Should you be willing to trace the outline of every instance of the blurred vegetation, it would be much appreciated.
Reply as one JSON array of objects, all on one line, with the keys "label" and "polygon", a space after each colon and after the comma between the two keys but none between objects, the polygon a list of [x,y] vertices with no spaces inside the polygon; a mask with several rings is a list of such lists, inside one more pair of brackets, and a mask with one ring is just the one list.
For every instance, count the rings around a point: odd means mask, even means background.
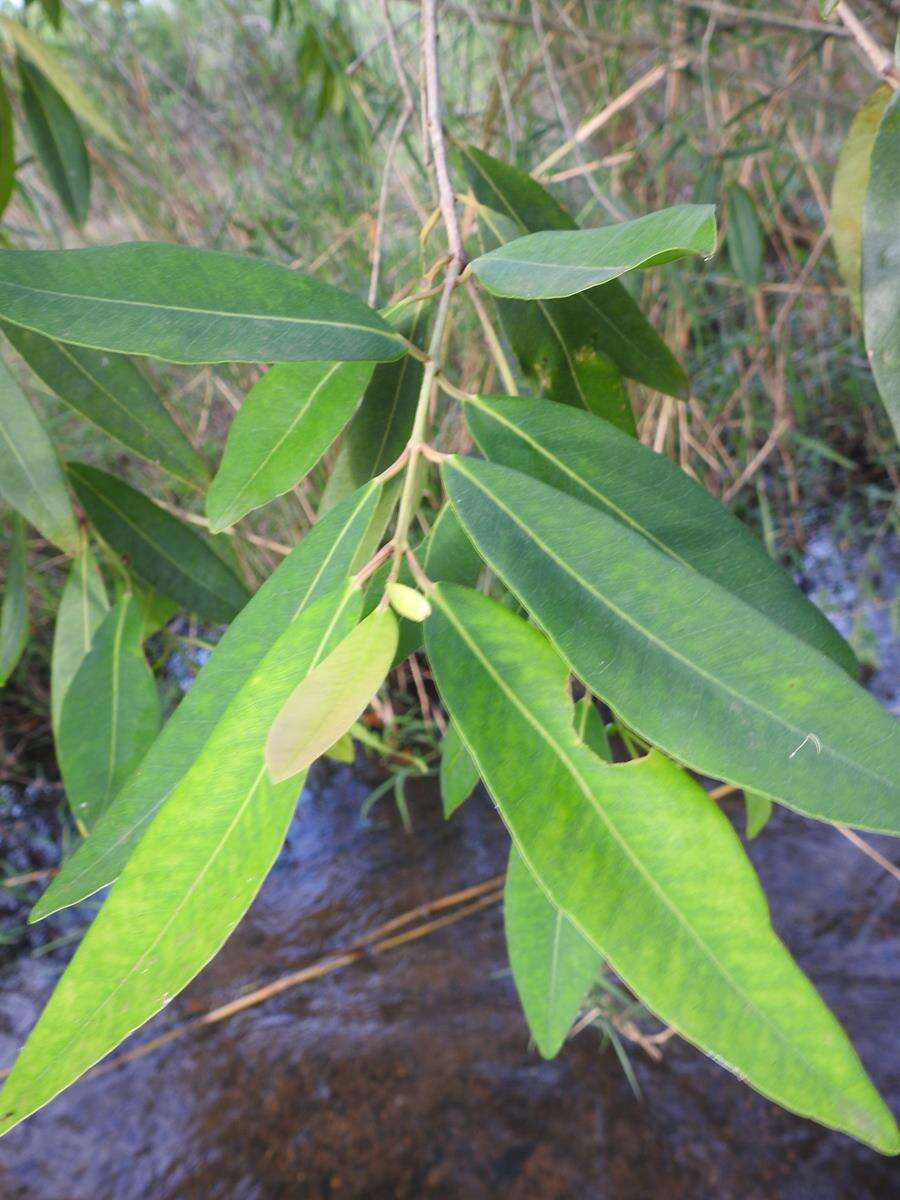
[{"label": "blurred vegetation", "polygon": [[[878,82],[839,23],[823,22],[817,3],[791,6],[787,25],[767,9],[702,2],[463,0],[442,5],[447,132],[530,170],[552,159],[543,177],[583,224],[599,223],[685,201],[716,201],[726,244],[712,263],[629,276],[652,319],[689,370],[693,392],[686,403],[635,387],[633,394],[642,440],[671,456],[757,528],[772,554],[798,569],[807,532],[823,522],[867,548],[873,573],[892,520],[890,503],[897,471],[890,428],[872,383],[857,320],[839,278],[827,230],[833,169],[848,123]],[[75,232],[36,165],[26,165],[5,221],[8,244],[30,248],[156,238],[246,252],[288,262],[365,296],[377,247],[380,199],[386,232],[376,300],[386,304],[441,252],[419,236],[435,204],[420,150],[419,114],[400,122],[407,88],[418,95],[417,6],[405,0],[388,4],[404,71],[399,77],[378,4],[356,0],[73,2],[59,31],[31,5],[30,21],[104,110],[131,147],[127,155],[91,140],[94,189],[89,220]],[[63,560],[32,538],[32,640],[1,714],[15,731],[6,748],[10,775],[26,747],[47,747],[49,620],[63,580]],[[211,462],[217,462],[230,420],[255,375],[253,368],[180,369],[150,364],[171,412]],[[294,492],[253,515],[229,543],[251,580],[265,575],[313,519],[329,460]],[[70,453],[131,477],[181,513],[197,511],[196,499],[98,437],[22,370],[20,377],[50,422],[51,433]],[[470,309],[453,333],[452,353],[466,388],[497,391],[492,366],[468,352],[477,315]],[[889,3],[871,0],[856,5],[885,45],[894,42]],[[160,634],[159,656],[202,643],[203,630]],[[444,448],[459,448],[465,431],[445,421]],[[587,121],[594,132],[556,154]]]}]

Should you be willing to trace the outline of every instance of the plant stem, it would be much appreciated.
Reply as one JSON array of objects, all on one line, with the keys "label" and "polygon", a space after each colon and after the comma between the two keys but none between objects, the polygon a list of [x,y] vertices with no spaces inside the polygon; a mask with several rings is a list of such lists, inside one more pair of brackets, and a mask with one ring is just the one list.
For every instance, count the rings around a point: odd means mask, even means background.
[{"label": "plant stem", "polygon": [[441,213],[447,236],[450,253],[459,264],[464,265],[465,257],[462,238],[455,206],[455,200],[447,163],[447,154],[442,121],[442,102],[438,52],[437,0],[422,0],[422,24],[425,83],[426,119],[434,162]]},{"label": "plant stem", "polygon": [[415,414],[409,445],[409,457],[399,504],[396,530],[394,536],[394,557],[390,579],[396,578],[405,551],[408,547],[408,534],[414,511],[417,472],[422,444],[426,439],[428,413],[431,395],[437,373],[443,357],[444,340],[453,292],[462,269],[462,262],[454,257],[449,264],[437,310]]}]

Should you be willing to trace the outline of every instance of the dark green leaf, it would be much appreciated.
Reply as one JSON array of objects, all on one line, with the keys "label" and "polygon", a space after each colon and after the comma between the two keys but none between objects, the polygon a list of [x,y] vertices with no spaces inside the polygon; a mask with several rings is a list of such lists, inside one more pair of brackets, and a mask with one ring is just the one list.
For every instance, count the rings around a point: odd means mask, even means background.
[{"label": "dark green leaf", "polygon": [[21,85],[21,96],[31,142],[48,178],[68,215],[79,227],[86,220],[90,198],[91,176],[88,154],[78,122],[65,101],[36,67],[20,57],[18,63]]},{"label": "dark green leaf", "polygon": [[443,464],[444,481],[456,512],[481,553],[564,654],[576,674],[639,734],[699,772],[766,795],[810,816],[885,832],[900,833],[900,746],[895,719],[831,661],[710,580],[672,558],[621,522],[529,477],[495,464],[453,457]]},{"label": "dark green leaf", "polygon": [[[594,383],[591,361],[598,357],[602,366],[611,360],[625,376],[668,394],[680,396],[687,392],[687,380],[680,366],[620,282],[615,281],[571,299],[533,302],[498,301],[498,309],[507,334],[524,370],[541,384],[551,398],[597,411],[588,399]],[[467,178],[479,203],[515,222],[519,232],[536,232],[547,229],[573,230],[578,227],[568,214],[530,177],[470,146],[462,150]],[[489,232],[485,250],[497,244],[498,236]],[[509,240],[501,233],[499,241]]]},{"label": "dark green leaf", "polygon": [[862,287],[863,321],[866,345],[877,387],[892,422],[896,436],[900,439],[900,231],[900,93],[895,91],[882,116],[872,151],[870,176],[864,209],[862,244]]},{"label": "dark green leaf", "polygon": [[4,573],[5,577],[2,604],[0,608],[0,688],[6,683],[19,661],[27,641],[28,629],[27,572],[27,559],[24,523],[18,514],[13,514]]},{"label": "dark green leaf", "polygon": [[602,956],[554,903],[534,879],[513,845],[510,852],[504,896],[504,920],[507,948],[514,981],[534,1041],[543,1058],[551,1059],[558,1054],[590,988],[602,965]]},{"label": "dark green leaf", "polygon": [[[410,436],[424,368],[422,363],[410,355],[395,362],[377,365],[360,404],[349,422],[322,497],[320,512],[325,513],[343,498],[394,463],[405,447]],[[407,307],[395,320],[397,326],[414,344],[421,345],[428,320],[429,304],[419,303],[410,314]],[[399,476],[397,482],[389,481],[384,493],[392,495],[399,482]]]},{"label": "dark green leaf", "polygon": [[715,210],[713,206],[684,204],[661,210],[633,220],[586,230],[551,230],[528,234],[496,248],[474,260],[471,269],[484,286],[495,295],[524,299],[548,299],[568,297],[610,282],[629,271],[663,264],[690,255],[712,256],[716,247]]},{"label": "dark green leaf", "polygon": [[71,857],[34,908],[30,920],[38,920],[87,897],[116,878],[155,814],[200,756],[227,707],[278,639],[308,606],[355,570],[380,498],[380,486],[371,483],[347,499],[315,525],[236,617],[139,767],[92,832],[91,836]]},{"label": "dark green leaf", "polygon": [[295,808],[300,780],[273,787],[262,760],[265,733],[290,691],[358,618],[359,592],[345,586],[320,599],[280,637],[243,682],[200,755],[155,816],[68,967],[8,1077],[0,1101],[0,1134],[45,1104],[170,1001],[216,953],[249,906],[276,857]]},{"label": "dark green leaf", "polygon": [[190,528],[120,479],[83,463],[69,463],[69,478],[93,525],[104,539],[129,565],[141,579],[188,610],[215,622],[229,622],[249,599],[246,589],[209,545]]},{"label": "dark green leaf", "polygon": [[212,532],[230,527],[248,512],[285,493],[309,473],[340,432],[360,400],[374,368],[368,363],[277,363],[251,388],[232,424],[219,470],[207,495],[206,510]]},{"label": "dark green leaf", "polygon": [[122,356],[52,341],[25,328],[1,322],[3,332],[31,368],[68,406],[143,459],[158,465],[191,487],[202,489],[210,476],[205,463],[175,423],[137,366]]},{"label": "dark green leaf", "polygon": [[59,764],[71,809],[82,829],[90,830],[155,740],[161,723],[160,703],[154,678],[142,650],[142,613],[133,597],[126,595],[108,612],[94,634],[89,651],[83,659],[65,693],[56,741]]},{"label": "dark green leaf", "polygon": [[42,40],[22,22],[0,14],[0,26],[22,54],[26,56],[61,96],[69,107],[98,133],[120,150],[127,150],[126,145],[84,92],[76,81]]},{"label": "dark green leaf", "polygon": [[81,546],[78,529],[55,450],[41,422],[8,369],[0,361],[0,495],[46,538],[68,553],[76,554]]},{"label": "dark green leaf", "polygon": [[772,930],[766,901],[753,870],[727,818],[687,774],[658,753],[621,765],[607,765],[577,740],[566,666],[538,630],[486,596],[442,583],[432,591],[433,614],[427,624],[427,646],[439,691],[459,729],[528,869],[551,900],[616,971],[650,1011],[780,1105],[851,1134],[889,1154],[900,1150],[896,1124],[867,1077],[844,1033]]},{"label": "dark green leaf", "polygon": [[0,74],[0,216],[2,216],[11,198],[15,176],[15,150],[13,116],[8,91],[1,71]]},{"label": "dark green leaf", "polygon": [[94,634],[110,608],[102,576],[86,538],[80,551],[73,559],[56,618],[51,659],[51,714],[54,731],[58,729],[64,698],[71,682],[91,646]]},{"label": "dark green leaf", "polygon": [[754,201],[748,191],[736,182],[729,184],[727,195],[727,211],[728,221],[726,239],[729,260],[736,275],[750,289],[758,287],[762,279],[764,247],[764,235]]},{"label": "dark green leaf", "polygon": [[61,341],[128,354],[152,356],[173,362],[372,361],[395,360],[404,353],[403,342],[381,317],[356,298],[284,266],[261,259],[170,244],[145,242],[78,250],[54,251],[5,251],[0,254],[0,316]]},{"label": "dark green leaf", "polygon": [[616,518],[683,565],[693,568],[831,658],[855,676],[858,670],[853,652],[822,613],[805,596],[767,552],[756,536],[705,490],[668,459],[592,416],[572,411],[557,412],[538,400],[480,397],[465,403],[467,421],[474,439],[490,460],[526,473]]},{"label": "dark green leaf", "polygon": [[443,812],[445,819],[449,818],[473,792],[478,782],[478,772],[460,737],[455,725],[450,721],[441,744],[440,773],[439,778]]}]

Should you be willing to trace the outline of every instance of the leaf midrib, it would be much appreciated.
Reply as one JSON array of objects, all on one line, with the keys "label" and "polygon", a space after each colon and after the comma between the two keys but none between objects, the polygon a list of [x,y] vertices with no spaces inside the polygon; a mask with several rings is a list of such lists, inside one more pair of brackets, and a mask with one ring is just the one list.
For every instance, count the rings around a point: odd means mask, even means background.
[{"label": "leaf midrib", "polygon": [[[754,709],[781,727],[807,738],[810,731],[796,726],[758,702],[733,688],[687,658],[620,608],[556,554],[540,537],[531,530],[493,493],[460,465],[459,459],[454,468],[483,492],[545,555],[618,618],[691,672],[745,705]],[[858,772],[868,774],[872,779],[893,789],[893,781],[873,772],[863,764],[847,757],[827,744],[822,744],[822,752]],[[665,747],[661,747],[672,753],[680,753]]]},{"label": "leaf midrib", "polygon": [[[439,591],[431,594],[444,614],[481,664],[488,675],[566,767],[577,786],[635,869],[723,978],[747,1009],[757,1014],[762,1023],[773,1031],[776,1037],[812,1076],[823,1081],[830,1090],[831,1081],[820,1073],[820,1069],[795,1048],[782,1031],[742,988],[677,906],[669,898],[595,796],[592,790],[560,743],[553,738],[543,724],[519,699],[496,670],[440,596]],[[612,961],[611,957],[570,911],[559,905],[542,883],[548,897],[594,947],[600,955]],[[516,847],[534,877],[539,880],[539,874],[517,838],[510,829]],[[608,770],[627,770],[631,764],[600,764]],[[732,1064],[732,1070],[738,1075],[749,1074],[736,1064]],[[868,1117],[863,1114],[862,1124],[868,1126]],[[725,1064],[726,1059],[716,1050],[716,1055]],[[482,770],[482,778],[489,778]]]},{"label": "leaf midrib", "polygon": [[[88,862],[81,872],[73,877],[68,886],[70,891],[77,890],[75,885],[88,874],[95,873],[97,866],[114,854],[133,837],[136,832],[149,823],[185,776],[181,775],[138,820],[130,825],[98,856]],[[299,601],[292,622],[296,620],[341,544],[346,532],[368,500],[374,485],[370,485],[361,497],[356,507],[349,516],[340,535],[335,541],[309,585],[304,595]],[[220,721],[223,713],[198,752],[197,758],[208,743]],[[105,885],[98,883],[97,888]]]},{"label": "leaf midrib", "polygon": [[11,289],[34,296],[65,300],[89,301],[93,304],[129,307],[167,314],[175,312],[212,317],[274,324],[319,326],[360,331],[403,346],[395,334],[386,333],[374,326],[337,320],[330,320],[225,310],[220,310],[102,296],[64,292],[48,288],[37,288],[0,277],[0,289]]}]

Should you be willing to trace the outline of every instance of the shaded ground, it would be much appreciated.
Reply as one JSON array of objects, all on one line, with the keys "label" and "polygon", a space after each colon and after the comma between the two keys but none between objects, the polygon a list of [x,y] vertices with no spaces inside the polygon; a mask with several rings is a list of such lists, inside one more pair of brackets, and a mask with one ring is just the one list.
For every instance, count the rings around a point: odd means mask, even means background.
[{"label": "shaded ground", "polygon": [[[661,1066],[632,1055],[645,1100],[636,1101],[613,1054],[599,1054],[595,1033],[582,1033],[555,1063],[542,1063],[531,1050],[506,968],[499,909],[489,909],[395,952],[316,981],[97,1080],[83,1082],[7,1137],[0,1149],[0,1193],[9,1200],[268,1199],[284,1197],[480,1197],[702,1200],[828,1200],[889,1195],[897,1166],[843,1137],[781,1112],[684,1044],[669,1044]],[[250,914],[212,965],[153,1025],[151,1033],[344,944],[402,911],[502,870],[507,840],[486,800],[479,796],[445,826],[433,796],[421,797],[414,807],[416,834],[411,839],[392,821],[365,827],[357,816],[367,786],[342,768],[302,802],[286,849]],[[897,884],[832,830],[781,812],[751,852],[773,903],[778,928],[847,1027],[876,1081],[896,1108],[900,1103],[900,1075],[893,1025],[897,927],[888,920]],[[53,985],[59,964],[22,957],[1,975],[0,1059],[8,1063]]]}]

